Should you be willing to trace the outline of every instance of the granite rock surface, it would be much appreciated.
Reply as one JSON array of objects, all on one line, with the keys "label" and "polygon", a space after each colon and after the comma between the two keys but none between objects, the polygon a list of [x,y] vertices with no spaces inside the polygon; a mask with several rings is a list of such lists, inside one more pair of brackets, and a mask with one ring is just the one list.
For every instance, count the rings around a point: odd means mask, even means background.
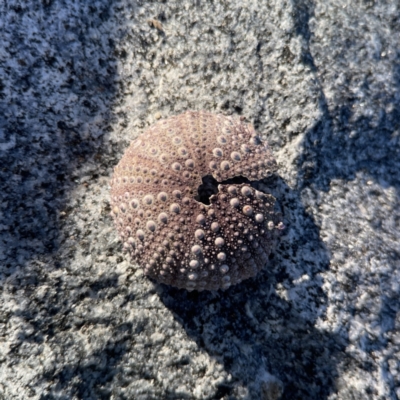
[{"label": "granite rock surface", "polygon": [[[400,399],[400,10],[396,2],[330,0],[325,2],[300,1],[221,1],[181,0],[162,1],[6,0],[0,6],[0,398],[10,399]],[[110,216],[109,181],[114,167],[133,138],[157,120],[192,109],[244,116],[270,144],[279,166],[279,176],[262,184],[280,203],[287,229],[265,270],[256,277],[224,291],[192,293],[153,283],[124,255]]]}]

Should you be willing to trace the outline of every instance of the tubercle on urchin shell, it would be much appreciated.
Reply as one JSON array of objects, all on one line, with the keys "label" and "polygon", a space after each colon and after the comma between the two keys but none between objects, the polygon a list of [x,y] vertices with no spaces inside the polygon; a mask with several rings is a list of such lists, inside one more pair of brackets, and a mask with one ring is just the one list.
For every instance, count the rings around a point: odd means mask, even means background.
[{"label": "tubercle on urchin shell", "polygon": [[115,169],[111,185],[112,214],[125,248],[144,269],[145,273],[160,282],[191,290],[211,290],[224,289],[256,274],[265,264],[282,226],[279,214],[274,211],[275,198],[254,189],[250,184],[218,185],[219,192],[210,198],[210,206],[196,200],[195,196],[204,176],[211,175],[220,182],[239,176],[255,181],[269,176],[278,168],[269,149],[260,139],[252,126],[244,123],[239,119],[203,112],[190,111],[158,122],[133,141]]}]

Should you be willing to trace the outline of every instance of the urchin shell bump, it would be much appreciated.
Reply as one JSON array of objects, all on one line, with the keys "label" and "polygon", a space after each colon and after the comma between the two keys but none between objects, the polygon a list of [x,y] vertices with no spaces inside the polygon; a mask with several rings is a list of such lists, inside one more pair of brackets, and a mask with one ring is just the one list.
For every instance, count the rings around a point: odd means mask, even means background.
[{"label": "urchin shell bump", "polygon": [[[267,145],[262,142],[251,125],[245,124],[242,120],[206,112],[194,112],[190,111],[158,122],[133,141],[116,167],[111,184],[111,201],[112,215],[125,248],[136,262],[144,268],[145,274],[160,282],[189,290],[212,290],[225,289],[257,274],[266,264],[282,225],[280,214],[275,211],[274,205],[276,201],[272,195],[260,192],[247,183],[232,183],[232,178],[241,177],[256,181],[270,176],[278,167]],[[223,184],[218,185],[218,193],[211,196],[209,206],[196,199],[203,178],[210,175]]]}]

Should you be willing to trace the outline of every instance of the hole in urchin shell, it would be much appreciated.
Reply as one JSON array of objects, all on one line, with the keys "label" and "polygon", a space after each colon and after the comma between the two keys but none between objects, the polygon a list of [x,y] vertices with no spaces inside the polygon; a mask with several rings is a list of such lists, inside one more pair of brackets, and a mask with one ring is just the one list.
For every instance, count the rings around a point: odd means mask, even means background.
[{"label": "hole in urchin shell", "polygon": [[206,205],[210,205],[210,197],[218,192],[218,181],[210,175],[209,175],[202,177],[202,183],[198,188],[198,193],[195,197],[195,200],[202,203]]},{"label": "hole in urchin shell", "polygon": [[266,191],[266,187],[261,188],[260,184],[263,183],[269,182],[271,183],[274,179],[274,174],[270,177],[255,181],[251,181],[243,176],[239,176],[228,179],[220,182],[215,179],[212,175],[207,175],[202,178],[202,184],[198,188],[198,194],[195,196],[195,200],[202,203],[206,205],[211,205],[210,197],[218,193],[218,185],[223,184],[221,185],[241,184],[245,183],[251,186],[255,189],[267,194],[270,194],[268,190]]},{"label": "hole in urchin shell", "polygon": [[202,184],[198,188],[198,193],[195,197],[195,200],[202,203],[206,205],[210,205],[210,197],[218,193],[218,185],[223,184],[221,185],[228,184],[240,184],[245,183],[252,184],[247,178],[241,176],[235,177],[224,181],[218,182],[212,175],[207,175],[202,178]]}]

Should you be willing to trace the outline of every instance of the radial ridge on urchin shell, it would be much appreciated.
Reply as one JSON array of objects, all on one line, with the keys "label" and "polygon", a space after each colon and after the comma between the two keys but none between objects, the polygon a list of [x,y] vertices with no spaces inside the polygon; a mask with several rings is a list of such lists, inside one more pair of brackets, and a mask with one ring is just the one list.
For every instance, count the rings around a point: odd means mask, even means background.
[{"label": "radial ridge on urchin shell", "polygon": [[220,183],[236,177],[246,178],[250,181],[256,181],[270,176],[278,167],[268,147],[259,137],[253,127],[240,119],[206,112],[190,111],[158,122],[133,141],[116,167],[111,183],[111,213],[125,249],[144,270],[145,274],[162,283],[189,290],[212,290],[225,289],[257,274],[266,264],[282,225],[280,214],[274,211],[275,197],[257,190],[248,183],[234,183],[218,184],[218,193],[211,195],[209,206],[195,199],[203,177],[211,176]]}]

